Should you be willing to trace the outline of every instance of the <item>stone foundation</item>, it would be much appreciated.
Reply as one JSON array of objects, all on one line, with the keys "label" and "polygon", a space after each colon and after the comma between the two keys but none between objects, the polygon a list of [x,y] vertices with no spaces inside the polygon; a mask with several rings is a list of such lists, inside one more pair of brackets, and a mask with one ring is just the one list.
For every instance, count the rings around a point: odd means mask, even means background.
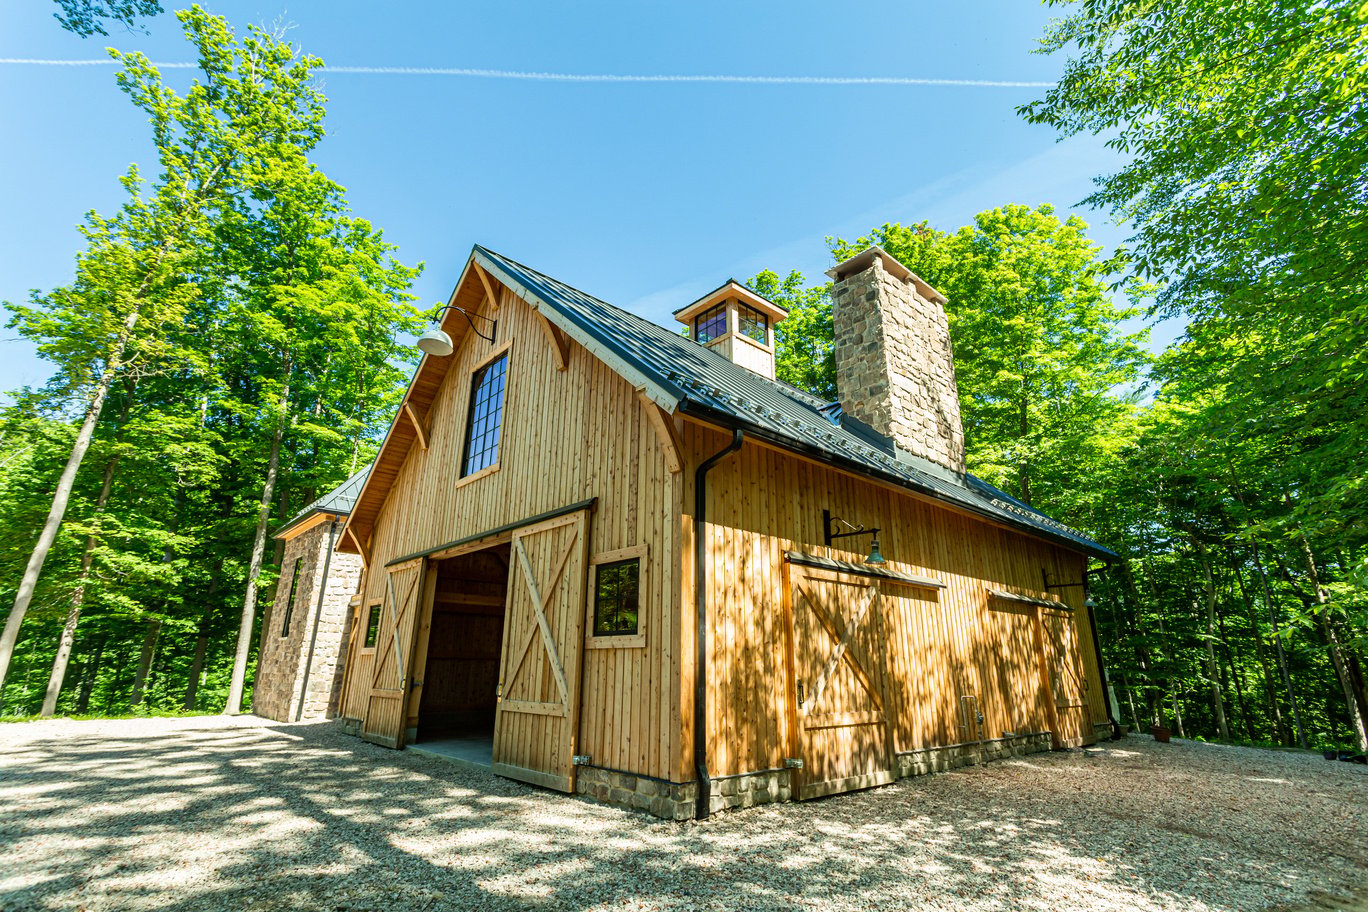
[{"label": "stone foundation", "polygon": [[1051,736],[1049,732],[1016,735],[1011,737],[937,747],[930,747],[896,754],[894,772],[898,779],[944,771],[985,762],[1051,750]]},{"label": "stone foundation", "polygon": [[[603,802],[645,811],[658,817],[680,821],[694,818],[698,795],[696,782],[673,783],[659,779],[588,766],[580,766],[576,776],[576,792]],[[710,797],[710,812],[753,807],[757,805],[792,800],[791,770],[777,769],[713,779]]]},{"label": "stone foundation", "polygon": [[[617,771],[582,766],[577,769],[576,792],[607,803],[645,811],[661,818],[683,821],[694,818],[697,796],[696,783],[674,783]],[[924,748],[895,755],[894,775],[899,779],[939,772],[990,761],[1048,751],[1052,748],[1050,732],[1039,732],[980,742]],[[794,800],[790,769],[776,769],[713,779],[710,800],[711,812],[749,808],[757,805]]]}]

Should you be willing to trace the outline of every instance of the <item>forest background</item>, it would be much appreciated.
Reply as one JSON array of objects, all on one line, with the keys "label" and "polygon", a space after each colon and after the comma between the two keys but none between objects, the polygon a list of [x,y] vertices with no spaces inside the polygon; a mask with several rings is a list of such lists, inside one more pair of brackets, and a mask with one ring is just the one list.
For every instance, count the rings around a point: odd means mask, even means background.
[{"label": "forest background", "polygon": [[[1067,135],[1102,135],[1126,164],[1099,179],[1091,204],[1126,224],[1132,235],[1124,250],[1103,251],[1079,219],[1005,201],[957,231],[888,222],[855,239],[827,238],[834,259],[877,242],[948,296],[971,472],[1110,546],[1125,559],[1091,579],[1107,666],[1123,722],[1216,739],[1368,749],[1368,563],[1364,443],[1368,438],[1368,224],[1368,4],[1261,1],[1242,4],[1067,2],[1040,49],[1069,59],[1060,83],[1018,113]],[[125,174],[126,204],[112,216],[89,215],[73,282],[9,306],[11,323],[56,369],[45,387],[16,391],[0,419],[0,526],[17,532],[0,543],[0,604],[13,605],[0,646],[2,714],[232,711],[249,692],[258,618],[279,573],[268,533],[369,460],[388,426],[414,360],[398,340],[424,323],[407,291],[415,275],[309,158],[323,134],[324,99],[312,76],[320,62],[261,29],[236,37],[226,21],[194,8],[178,15],[201,60],[195,87],[178,95],[140,54],[123,57],[119,84],[154,127],[157,175]],[[828,397],[836,396],[827,287],[793,272],[762,271],[751,283],[794,313],[778,330],[780,378]],[[59,0],[64,27],[87,34],[158,11],[152,0]],[[1187,333],[1156,356],[1130,327],[1136,315],[1183,317]]]}]

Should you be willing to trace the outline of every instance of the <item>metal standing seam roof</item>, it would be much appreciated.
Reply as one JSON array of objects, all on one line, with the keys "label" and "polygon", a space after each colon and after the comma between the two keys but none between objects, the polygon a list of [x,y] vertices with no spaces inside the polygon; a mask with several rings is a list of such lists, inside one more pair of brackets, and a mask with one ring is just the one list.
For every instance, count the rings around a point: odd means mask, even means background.
[{"label": "metal standing seam roof", "polygon": [[971,474],[960,475],[900,449],[861,423],[841,414],[839,407],[779,380],[770,380],[685,337],[621,309],[476,244],[472,258],[593,353],[613,363],[632,382],[644,385],[650,398],[673,411],[679,410],[724,426],[740,428],[766,440],[832,464],[885,480],[1109,561],[1119,556],[1080,532],[1041,513]]},{"label": "metal standing seam roof", "polygon": [[280,537],[310,516],[319,513],[346,515],[350,514],[369,474],[372,465],[367,465],[335,488],[317,499],[300,511],[274,533],[274,537]]}]

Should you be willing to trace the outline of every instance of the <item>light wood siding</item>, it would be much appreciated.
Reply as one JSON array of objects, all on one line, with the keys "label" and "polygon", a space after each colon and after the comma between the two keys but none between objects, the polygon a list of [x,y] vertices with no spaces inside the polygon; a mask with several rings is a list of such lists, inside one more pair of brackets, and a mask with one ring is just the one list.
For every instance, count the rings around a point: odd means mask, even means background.
[{"label": "light wood siding", "polygon": [[[787,549],[861,563],[869,550],[869,537],[851,538],[829,550],[823,546],[822,511],[881,530],[881,549],[890,570],[941,580],[947,588],[933,591],[880,580],[882,617],[876,626],[887,648],[883,656],[894,752],[1049,729],[1031,606],[989,601],[988,586],[1036,598],[1056,598],[1073,606],[1085,701],[1092,723],[1107,720],[1081,587],[1044,592],[1041,569],[1054,581],[1079,583],[1087,565],[1084,555],[797,456],[748,440],[740,452],[717,465],[708,475],[709,627],[711,642],[708,683],[710,773],[724,775],[778,767],[799,748],[786,721],[795,710],[785,642],[783,610]],[[730,435],[687,421],[681,435],[689,469],[725,446]],[[693,606],[692,515],[683,516],[682,601]],[[967,731],[959,697],[973,695],[985,717],[981,732]],[[688,700],[680,717],[681,766],[688,755],[693,721]],[[692,663],[681,676],[684,693],[693,693]],[[690,629],[684,639],[686,655],[693,649]],[[692,490],[685,507],[692,514]]]},{"label": "light wood siding", "polygon": [[[649,556],[643,567],[642,609],[648,634],[643,648],[584,649],[580,727],[577,751],[593,756],[593,764],[655,776],[679,779],[679,656],[677,515],[682,496],[678,474],[669,473],[643,403],[629,384],[577,345],[569,344],[566,367],[562,371],[537,313],[503,288],[499,308],[485,311],[499,320],[494,344],[467,334],[461,341],[426,413],[416,414],[427,430],[427,448],[412,444],[376,517],[373,534],[360,530],[370,560],[363,589],[364,602],[382,596],[387,561],[595,497],[598,505],[588,520],[588,557],[645,543]],[[472,372],[504,345],[510,346],[498,470],[461,485],[460,476]],[[368,659],[358,655],[346,678],[345,715],[360,719],[359,682],[369,683]],[[409,701],[409,727],[417,724],[418,698]]]}]

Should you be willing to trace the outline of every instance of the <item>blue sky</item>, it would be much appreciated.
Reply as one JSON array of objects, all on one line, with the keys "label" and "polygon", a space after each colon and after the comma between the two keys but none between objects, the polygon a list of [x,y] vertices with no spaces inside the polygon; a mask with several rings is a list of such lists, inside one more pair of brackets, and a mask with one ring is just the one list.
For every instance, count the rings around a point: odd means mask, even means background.
[{"label": "blue sky", "polygon": [[[1098,240],[1113,246],[1125,232],[1077,204],[1115,160],[1099,141],[1086,137],[1058,143],[1050,130],[1025,124],[1013,109],[1043,92],[1042,88],[931,85],[666,82],[577,82],[456,76],[332,72],[319,77],[329,100],[328,132],[315,158],[348,192],[354,211],[383,229],[405,263],[427,263],[415,290],[424,304],[445,299],[473,242],[483,244],[657,322],[727,278],[798,268],[814,280],[830,264],[823,237],[854,237],[883,222],[929,220],[936,228],[956,229],[980,210],[1007,203],[1048,204],[1083,215]],[[982,0],[973,4],[768,2],[384,3],[343,0],[207,3],[235,25],[289,23],[291,40],[334,66],[468,68],[572,74],[887,77],[1050,83],[1064,61],[1030,53],[1052,10],[1019,0]],[[114,67],[0,64],[0,300],[15,301],[68,280],[80,239],[75,227],[89,208],[110,212],[122,201],[117,179],[131,162],[151,163],[147,125],[114,84]],[[0,58],[103,59],[107,45],[144,51],[156,62],[194,59],[169,13],[149,22],[150,36],[112,29],[109,38],[80,39],[57,26],[51,2],[9,2],[0,7]],[[0,391],[42,382],[49,370],[11,330],[0,330]],[[193,71],[166,70],[168,82],[183,86]],[[1178,328],[1163,326],[1155,342],[1171,339]]]}]

